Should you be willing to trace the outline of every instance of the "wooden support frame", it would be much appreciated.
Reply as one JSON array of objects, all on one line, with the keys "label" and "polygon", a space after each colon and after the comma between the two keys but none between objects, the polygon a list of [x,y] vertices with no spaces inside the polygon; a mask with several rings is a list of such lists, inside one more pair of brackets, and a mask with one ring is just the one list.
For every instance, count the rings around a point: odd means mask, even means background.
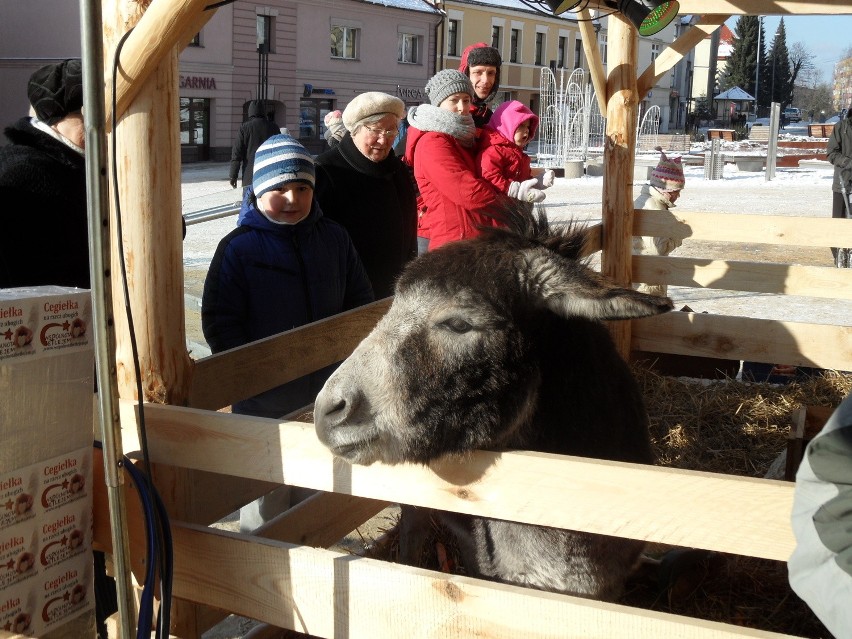
[{"label": "wooden support frame", "polygon": [[[216,492],[218,504],[199,488],[237,479],[244,496],[282,482],[319,486],[329,494],[270,526],[266,533],[324,544],[339,531],[322,520],[322,512],[348,513],[337,520],[345,528],[388,501],[403,501],[522,520],[745,553],[783,561],[793,541],[779,514],[788,512],[792,489],[788,485],[519,453],[496,457],[477,453],[474,468],[442,465],[428,469],[351,468],[333,460],[318,446],[310,426],[149,404],[154,460],[162,465],[157,481],[174,517],[187,522],[208,520],[240,499],[234,491]],[[398,636],[430,629],[443,636],[552,636],[553,628],[582,627],[584,637],[638,636],[661,637],[767,637],[776,635],[625,608],[409,569],[388,569],[375,562],[209,530],[188,523],[176,526],[178,573],[174,632],[183,637],[197,636],[220,612],[204,606],[230,609],[282,626],[332,636]],[[179,200],[179,153],[175,131],[177,53],[212,14],[201,0],[152,0],[132,5],[112,0],[103,20],[107,57],[129,25],[137,24],[121,55],[116,114],[134,122],[131,137],[119,151],[125,200],[146,202],[149,211],[125,211],[132,223],[126,241],[135,269],[130,282],[131,307],[149,310],[143,343],[143,391],[149,401],[216,407],[253,392],[255,385],[243,367],[261,351],[271,353],[262,365],[270,367],[284,352],[304,359],[293,370],[274,372],[278,380],[345,355],[360,331],[382,314],[378,306],[340,321],[355,322],[335,349],[315,333],[315,327],[193,365],[185,354],[180,277]],[[666,264],[631,259],[630,240],[634,227],[631,189],[637,98],[689,48],[728,15],[852,14],[852,3],[839,0],[681,0],[681,13],[707,14],[636,80],[636,30],[618,15],[612,16],[610,76],[605,79],[590,24],[580,25],[593,82],[608,118],[601,226],[589,230],[588,250],[603,249],[602,271],[627,286],[639,275],[655,277]],[[710,354],[852,368],[852,355],[840,349],[834,359],[814,345],[820,339],[849,344],[849,327],[823,328],[757,320],[751,325],[729,318],[676,313],[660,318],[623,323],[612,332],[624,356],[634,349]],[[762,529],[730,537],[730,525],[712,542],[694,526],[681,527],[703,495],[720,489],[741,491],[754,509],[764,508],[774,524],[770,540]],[[574,488],[571,494],[593,514],[587,519],[565,501],[561,510],[532,504],[504,474],[508,467],[534,491],[543,485],[549,495],[565,477]],[[613,522],[613,503],[624,508],[676,486],[678,515],[655,502],[651,511],[671,525],[665,529],[635,507]],[[120,333],[119,370],[125,427],[135,426],[136,417],[126,401],[135,395],[125,335]],[[745,326],[750,338],[765,330],[764,352],[752,353],[744,338],[731,340]],[[730,522],[730,504],[707,499],[715,518]],[[358,614],[384,598],[390,602],[380,616]],[[788,286],[800,290],[812,272],[787,270],[799,279]],[[747,287],[746,266],[734,265],[730,272]],[[638,216],[640,228],[672,222]],[[240,365],[220,384],[216,375],[236,362]],[[530,470],[530,462],[549,471],[545,482]],[[756,511],[733,513],[743,525]],[[775,344],[772,331],[783,331],[789,338]],[[625,486],[643,486],[644,493],[622,492]],[[590,494],[616,499],[606,507]],[[822,278],[821,291],[835,285],[833,278]],[[201,449],[215,455],[215,461],[199,459]],[[707,265],[705,279],[722,265]],[[762,276],[778,278],[781,274],[766,269]],[[262,567],[258,572],[246,571],[248,564]],[[310,346],[295,344],[301,336]]]}]

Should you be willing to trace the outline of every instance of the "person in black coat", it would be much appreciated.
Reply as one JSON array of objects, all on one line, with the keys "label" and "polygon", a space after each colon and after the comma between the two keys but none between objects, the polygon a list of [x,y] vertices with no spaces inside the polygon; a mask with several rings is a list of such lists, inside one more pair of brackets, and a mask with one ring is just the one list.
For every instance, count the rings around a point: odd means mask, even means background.
[{"label": "person in black coat", "polygon": [[355,97],[343,111],[343,120],[347,132],[337,145],[317,157],[316,188],[315,195],[326,216],[336,221],[346,228],[361,258],[377,299],[393,295],[396,278],[407,262],[416,256],[416,200],[414,183],[409,171],[392,150],[400,119],[405,115],[405,104],[396,97],[380,92],[368,92]]},{"label": "person in black coat", "polygon": [[90,288],[88,230],[85,175],[82,74],[80,59],[71,59],[42,67],[31,76],[28,85],[28,97],[35,116],[22,118],[4,130],[10,143],[0,148],[0,200],[6,222],[0,237],[0,288],[47,285]]},{"label": "person in black coat", "polygon": [[270,137],[280,133],[278,125],[266,118],[264,100],[254,100],[249,103],[248,110],[248,119],[242,123],[232,148],[229,181],[232,188],[236,188],[238,176],[242,165],[241,181],[244,188],[250,187],[253,174],[253,166],[255,154],[259,146]]}]

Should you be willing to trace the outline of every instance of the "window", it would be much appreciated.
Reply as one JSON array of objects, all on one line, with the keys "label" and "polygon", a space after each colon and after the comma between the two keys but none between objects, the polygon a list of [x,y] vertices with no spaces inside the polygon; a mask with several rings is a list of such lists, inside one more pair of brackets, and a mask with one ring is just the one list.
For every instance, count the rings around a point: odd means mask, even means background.
[{"label": "window", "polygon": [[598,36],[599,48],[601,59],[602,64],[607,65],[607,34],[599,34]]},{"label": "window", "polygon": [[459,51],[458,43],[459,41],[459,20],[453,19],[448,20],[447,33],[447,55],[454,56],[459,56]]},{"label": "window", "polygon": [[321,142],[321,137],[325,130],[324,123],[324,118],[327,113],[333,109],[333,104],[331,99],[323,99],[301,98],[300,105],[299,138],[303,145],[312,147]]},{"label": "window", "polygon": [[557,66],[560,68],[564,68],[566,65],[567,39],[568,38],[564,36],[560,36],[558,39],[557,62]]},{"label": "window", "polygon": [[658,56],[660,52],[660,47],[659,43],[655,43],[651,45],[651,58],[650,60],[652,64]]},{"label": "window", "polygon": [[536,32],[535,55],[535,64],[540,66],[543,65],[544,47],[544,40],[545,34],[542,32]]},{"label": "window", "polygon": [[574,63],[574,69],[580,68],[582,65],[582,54],[583,50],[582,39],[578,37],[575,42]]},{"label": "window", "polygon": [[492,27],[492,31],[491,46],[499,51],[501,50],[502,32],[502,27],[495,25]]},{"label": "window", "polygon": [[353,59],[357,59],[357,43],[360,30],[353,27],[337,25],[331,27],[331,58]]},{"label": "window", "polygon": [[194,35],[194,37],[189,41],[188,46],[200,47],[201,45],[201,33],[199,32]]},{"label": "window", "polygon": [[510,62],[515,63],[520,63],[519,52],[519,48],[520,30],[513,28],[510,32]]},{"label": "window", "polygon": [[419,36],[412,34],[400,33],[398,41],[398,62],[404,63],[417,64],[419,61]]},{"label": "window", "polygon": [[257,15],[256,29],[257,43],[257,51],[261,53],[275,53],[274,38],[273,16],[263,15]]}]

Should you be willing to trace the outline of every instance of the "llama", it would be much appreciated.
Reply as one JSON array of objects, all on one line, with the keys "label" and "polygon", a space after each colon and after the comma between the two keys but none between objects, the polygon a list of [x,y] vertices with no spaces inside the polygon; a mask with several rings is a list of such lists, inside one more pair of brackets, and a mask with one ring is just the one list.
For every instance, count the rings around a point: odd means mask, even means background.
[{"label": "llama", "polygon": [[[572,224],[560,230],[550,228],[545,214],[507,203],[496,213],[503,226],[483,230],[481,237],[449,244],[413,260],[399,277],[391,309],[326,383],[315,402],[316,435],[334,454],[355,464],[428,462],[447,454],[461,454],[476,449],[498,450],[521,449],[639,463],[653,463],[647,418],[637,384],[600,320],[641,318],[671,311],[671,300],[614,285],[580,259],[585,234]],[[574,532],[438,511],[439,520],[456,534],[463,565],[469,575],[557,592],[615,601],[644,547],[641,541]],[[419,542],[425,539],[422,510],[403,506],[401,559],[410,561],[419,557]]]}]

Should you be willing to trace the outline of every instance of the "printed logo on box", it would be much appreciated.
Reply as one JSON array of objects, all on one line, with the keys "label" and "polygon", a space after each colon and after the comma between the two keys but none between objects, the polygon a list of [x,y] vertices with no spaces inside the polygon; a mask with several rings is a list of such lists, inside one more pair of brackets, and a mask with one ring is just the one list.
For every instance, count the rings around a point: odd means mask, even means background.
[{"label": "printed logo on box", "polygon": [[13,302],[0,303],[0,359],[7,359],[31,356],[37,352],[36,346],[33,342],[36,325],[36,313],[31,309],[29,313],[25,313],[25,309],[21,303]]},{"label": "printed logo on box", "polygon": [[34,505],[34,496],[37,490],[37,484],[36,477],[32,472],[18,471],[0,477],[0,530],[27,520],[35,516]]},{"label": "printed logo on box", "polygon": [[86,482],[88,460],[90,456],[90,451],[82,459],[72,454],[45,464],[42,468],[42,481],[40,495],[40,504],[44,512],[49,512],[78,500],[88,498],[88,492]]}]

